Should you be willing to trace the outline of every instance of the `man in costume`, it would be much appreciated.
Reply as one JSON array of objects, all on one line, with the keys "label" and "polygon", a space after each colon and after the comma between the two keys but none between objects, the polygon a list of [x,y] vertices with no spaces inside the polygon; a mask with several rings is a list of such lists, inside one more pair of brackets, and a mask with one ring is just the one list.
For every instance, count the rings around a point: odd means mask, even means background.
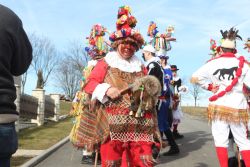
[{"label": "man in costume", "polygon": [[[242,38],[237,33],[239,31],[232,28],[228,31],[221,31],[223,38],[221,45],[221,55],[216,58],[212,59],[195,72],[192,76],[191,82],[199,85],[203,88],[214,92],[213,96],[209,98],[208,115],[209,119],[212,123],[212,134],[214,138],[218,158],[221,167],[228,167],[228,150],[227,152],[229,131],[231,131],[236,143],[238,146],[246,166],[250,167],[250,141],[247,137],[247,126],[249,119],[249,114],[247,110],[248,106],[246,98],[243,92],[243,87],[248,90],[250,86],[250,69],[243,56],[237,57],[235,56],[236,46],[235,38]],[[225,67],[221,68],[222,63]]]},{"label": "man in costume", "polygon": [[[142,62],[134,55],[137,50],[138,51],[144,43],[143,38],[139,32],[133,29],[136,25],[136,21],[135,17],[131,16],[131,9],[127,6],[123,6],[119,8],[118,17],[116,24],[117,31],[111,34],[110,37],[114,51],[108,53],[102,61],[98,62],[88,78],[87,83],[84,89],[86,92],[92,94],[92,106],[96,107],[97,117],[97,135],[94,140],[101,143],[101,149],[100,149],[103,167],[133,166],[146,167],[153,166],[152,155],[152,150],[151,148],[154,142],[155,133],[157,132],[157,122],[156,115],[153,110],[145,112],[145,114],[138,118],[130,114],[131,101],[130,100],[132,96],[128,94],[121,95],[122,90],[126,90],[128,86],[134,82],[136,78],[141,78],[146,74]],[[159,83],[159,85],[157,89],[161,88]],[[142,93],[144,88],[142,87]]]},{"label": "man in costume", "polygon": [[[229,134],[228,151],[228,167],[236,167],[240,166],[237,164],[239,163],[241,163],[241,167],[245,167],[244,161],[241,159],[240,162],[238,160],[238,158],[240,158],[237,154],[238,154],[237,146],[236,146],[231,130],[230,130]],[[216,41],[212,39],[210,39],[210,47],[211,53],[208,55],[211,55],[211,59],[213,59],[219,57],[221,54],[221,50],[220,46],[217,46]]]},{"label": "man in costume", "polygon": [[146,66],[148,71],[148,75],[152,75],[156,77],[160,82],[162,86],[162,92],[160,98],[159,96],[159,100],[157,108],[158,121],[158,125],[161,135],[162,139],[164,133],[167,138],[168,142],[170,146],[170,150],[167,152],[162,155],[172,155],[177,154],[179,153],[179,149],[174,139],[171,131],[171,127],[168,120],[168,111],[167,109],[169,106],[170,101],[167,101],[167,92],[169,89],[167,90],[167,86],[164,82],[164,73],[163,69],[159,63],[159,59],[155,54],[155,48],[151,45],[146,45],[143,49],[143,58],[146,62]]},{"label": "man in costume", "polygon": [[173,120],[173,116],[171,106],[172,99],[173,93],[170,82],[171,82],[172,78],[172,73],[171,68],[167,61],[168,61],[169,57],[165,53],[161,53],[157,56],[160,58],[160,62],[162,67],[164,71],[164,83],[166,87],[166,91],[165,93],[167,105],[166,107],[167,112],[167,116],[168,124],[170,127],[171,128]]},{"label": "man in costume", "polygon": [[152,75],[156,77],[160,82],[163,89],[164,90],[164,73],[162,68],[159,62],[159,60],[155,53],[155,49],[152,45],[148,44],[143,49],[143,58],[146,63],[146,67],[148,71],[148,75]]},{"label": "man in costume", "polygon": [[[108,48],[104,41],[104,37],[106,30],[102,25],[97,24],[92,27],[89,38],[87,38],[89,47],[85,47],[85,50],[88,54],[90,58],[87,65],[84,69],[80,87],[80,90],[76,94],[75,98],[72,103],[71,115],[75,117],[76,121],[71,133],[71,141],[75,147],[83,149],[83,154],[81,162],[83,164],[94,164],[95,158],[95,153],[91,144],[90,138],[86,137],[93,129],[89,128],[93,120],[95,120],[95,115],[89,111],[88,104],[90,101],[90,95],[86,94],[83,89],[86,83],[86,79],[97,63],[99,61],[107,54]],[[100,163],[100,157],[98,157],[98,163]]]}]

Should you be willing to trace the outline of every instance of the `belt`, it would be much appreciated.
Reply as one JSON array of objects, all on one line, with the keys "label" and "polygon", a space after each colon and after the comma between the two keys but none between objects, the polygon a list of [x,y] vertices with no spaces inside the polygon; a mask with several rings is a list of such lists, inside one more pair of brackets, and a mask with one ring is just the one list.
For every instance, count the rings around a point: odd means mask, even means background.
[{"label": "belt", "polygon": [[163,96],[159,96],[158,99],[160,100],[164,100],[169,99],[169,97]]}]

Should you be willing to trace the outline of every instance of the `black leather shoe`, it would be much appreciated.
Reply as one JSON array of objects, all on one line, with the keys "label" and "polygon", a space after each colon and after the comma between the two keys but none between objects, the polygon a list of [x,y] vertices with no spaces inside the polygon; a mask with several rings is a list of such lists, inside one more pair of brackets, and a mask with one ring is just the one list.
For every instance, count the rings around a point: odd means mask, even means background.
[{"label": "black leather shoe", "polygon": [[81,162],[81,164],[86,164],[93,165],[94,163],[92,155],[88,156],[83,156]]},{"label": "black leather shoe", "polygon": [[184,137],[183,135],[179,134],[179,132],[177,131],[173,131],[173,137],[176,139],[180,139]]},{"label": "black leather shoe", "polygon": [[164,153],[163,152],[163,156],[170,156],[179,154],[180,150],[179,150],[178,146],[176,146],[172,147],[174,146],[170,147],[170,150]]},{"label": "black leather shoe", "polygon": [[228,167],[238,167],[238,161],[236,157],[230,157],[228,160]]}]

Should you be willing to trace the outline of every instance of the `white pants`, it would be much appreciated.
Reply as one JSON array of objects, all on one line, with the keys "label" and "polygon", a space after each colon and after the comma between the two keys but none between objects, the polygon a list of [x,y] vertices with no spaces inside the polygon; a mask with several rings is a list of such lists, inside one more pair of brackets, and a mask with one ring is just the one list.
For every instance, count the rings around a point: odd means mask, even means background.
[{"label": "white pants", "polygon": [[234,138],[235,142],[238,146],[240,151],[246,150],[250,150],[250,141],[247,137],[247,129],[245,125],[241,123],[242,124],[239,124],[227,123],[223,121],[215,120],[216,121],[212,121],[212,133],[216,147],[224,147],[228,148],[229,140],[228,140],[230,128]]},{"label": "white pants", "polygon": [[84,148],[82,154],[83,152],[83,156],[88,156],[92,155],[92,152],[89,152],[85,149]]}]

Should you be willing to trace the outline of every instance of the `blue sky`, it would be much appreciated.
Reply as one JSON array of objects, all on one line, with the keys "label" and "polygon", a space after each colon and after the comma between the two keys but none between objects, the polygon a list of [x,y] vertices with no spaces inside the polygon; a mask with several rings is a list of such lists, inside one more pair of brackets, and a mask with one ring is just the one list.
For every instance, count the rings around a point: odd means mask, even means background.
[{"label": "blue sky", "polygon": [[[85,41],[85,37],[89,35],[89,32],[93,24],[101,23],[111,31],[115,31],[115,24],[118,7],[124,5],[129,5],[132,9],[132,13],[137,19],[138,23],[136,27],[144,36],[147,39],[146,35],[148,26],[150,21],[156,21],[159,31],[163,33],[168,25],[175,25],[175,32],[174,36],[177,38],[177,42],[172,44],[173,49],[167,54],[170,56],[169,63],[178,65],[180,76],[189,79],[192,73],[202,65],[205,61],[209,59],[209,38],[220,39],[220,29],[224,30],[236,25],[239,30],[239,34],[245,39],[250,37],[250,11],[249,13],[250,4],[249,0],[184,0],[146,0],[142,1],[134,0],[90,0],[92,1],[75,0],[0,0],[0,3],[10,8],[22,19],[25,30],[29,33],[35,32],[39,35],[44,35],[51,39],[59,51],[63,51],[66,48],[69,41],[76,40],[82,41],[84,46]],[[30,93],[35,86],[35,79],[31,74],[26,88],[26,92]],[[238,42],[238,50],[249,59],[249,54],[243,49],[243,42]],[[47,87],[49,93],[56,91],[52,80]]]}]

